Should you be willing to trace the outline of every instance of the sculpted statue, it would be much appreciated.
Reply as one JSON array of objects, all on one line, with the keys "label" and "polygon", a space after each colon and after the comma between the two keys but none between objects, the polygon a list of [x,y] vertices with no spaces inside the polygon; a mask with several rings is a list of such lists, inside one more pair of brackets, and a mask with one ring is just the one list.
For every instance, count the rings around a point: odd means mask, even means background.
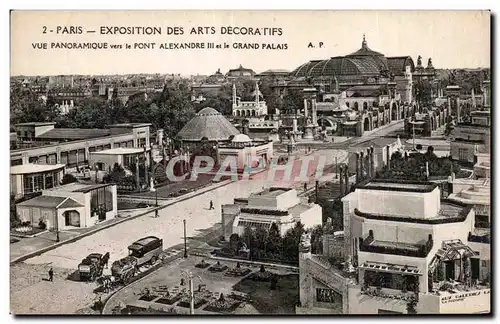
[{"label": "sculpted statue", "polygon": [[428,60],[428,65],[427,63],[428,67],[430,67],[432,66],[432,60],[430,57]]},{"label": "sculpted statue", "polygon": [[419,55],[417,59],[417,66],[421,66],[422,64],[422,57]]}]

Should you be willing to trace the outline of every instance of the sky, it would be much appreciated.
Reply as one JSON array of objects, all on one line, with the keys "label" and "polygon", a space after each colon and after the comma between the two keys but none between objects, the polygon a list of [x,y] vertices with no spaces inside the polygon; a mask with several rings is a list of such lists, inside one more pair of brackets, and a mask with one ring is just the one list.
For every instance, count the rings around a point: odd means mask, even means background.
[{"label": "sky", "polygon": [[[424,66],[431,57],[435,68],[467,68],[490,67],[490,12],[486,11],[78,11],[13,11],[11,15],[11,75],[112,74],[155,73],[179,73],[183,75],[210,75],[219,69],[224,73],[241,65],[259,73],[268,69],[281,69],[292,70],[310,60],[346,55],[359,49],[365,33],[369,48],[389,56],[411,56],[416,63],[418,55],[422,55]],[[100,35],[100,27],[122,26],[127,27],[143,26],[160,27],[163,33],[155,36],[137,35]],[[221,35],[221,28],[230,26],[255,28],[281,28],[282,35],[267,36]],[[230,49],[159,49],[160,44],[184,42],[230,44]],[[77,49],[51,49],[52,42],[83,43],[87,42],[108,43],[108,50]],[[155,43],[155,49],[111,49],[111,45],[133,46],[137,43]],[[215,27],[215,35],[190,35],[191,27]],[[184,35],[164,35],[167,27],[183,27]],[[260,49],[232,49],[234,43],[258,44]],[[58,34],[57,30],[63,31],[72,25],[77,33],[81,27],[82,34]],[[262,49],[263,44],[286,45],[287,49]],[[34,49],[35,44],[47,43],[48,49]],[[311,42],[315,48],[308,47]]]}]

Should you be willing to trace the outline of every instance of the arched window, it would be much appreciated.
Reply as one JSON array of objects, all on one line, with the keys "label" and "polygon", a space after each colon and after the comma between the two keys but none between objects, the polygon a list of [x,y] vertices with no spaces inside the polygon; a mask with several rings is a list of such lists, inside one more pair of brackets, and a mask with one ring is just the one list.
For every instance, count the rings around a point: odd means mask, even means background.
[{"label": "arched window", "polygon": [[354,110],[358,111],[359,110],[359,106],[358,102],[354,102]]},{"label": "arched window", "polygon": [[252,116],[256,117],[254,116],[256,116],[256,111],[254,110],[252,110]]},{"label": "arched window", "polygon": [[363,102],[363,110],[367,110],[368,106],[367,102]]}]

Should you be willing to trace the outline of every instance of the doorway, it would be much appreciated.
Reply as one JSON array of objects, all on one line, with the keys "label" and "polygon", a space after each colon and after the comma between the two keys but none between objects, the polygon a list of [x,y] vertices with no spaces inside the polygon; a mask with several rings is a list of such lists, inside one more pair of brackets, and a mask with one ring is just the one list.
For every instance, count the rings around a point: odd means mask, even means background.
[{"label": "doorway", "polygon": [[68,211],[64,212],[65,226],[69,226],[80,227],[80,213],[74,210],[70,210],[72,211]]},{"label": "doorway", "polygon": [[470,259],[471,265],[471,279],[474,280],[479,280],[480,270],[480,260],[477,258],[472,258]]},{"label": "doorway", "polygon": [[455,278],[455,264],[454,260],[450,260],[452,261],[446,261],[444,262],[445,266],[445,280],[454,280]]}]

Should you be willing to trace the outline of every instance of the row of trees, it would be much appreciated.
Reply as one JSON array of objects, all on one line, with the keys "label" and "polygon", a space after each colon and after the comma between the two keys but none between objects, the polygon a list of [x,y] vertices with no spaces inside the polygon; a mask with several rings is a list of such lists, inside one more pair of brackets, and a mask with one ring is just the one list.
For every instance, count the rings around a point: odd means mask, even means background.
[{"label": "row of trees", "polygon": [[254,228],[246,227],[241,237],[236,234],[231,235],[229,244],[229,248],[233,255],[237,255],[241,249],[245,246],[250,250],[250,260],[279,260],[294,263],[298,262],[298,249],[302,234],[305,232],[304,225],[298,221],[294,227],[288,230],[282,237],[278,227],[274,222],[271,226],[269,230],[262,228]]},{"label": "row of trees", "polygon": [[191,102],[191,93],[187,87],[165,87],[164,92],[150,94],[147,99],[139,98],[129,100],[126,105],[118,97],[111,100],[100,97],[85,98],[74,102],[76,109],[71,110],[68,114],[62,115],[58,109],[55,102],[51,100],[43,101],[39,95],[28,89],[17,86],[12,89],[10,101],[11,117],[11,125],[24,122],[52,121],[56,122],[58,127],[79,128],[104,128],[111,124],[129,122],[145,122],[153,124],[153,130],[160,128],[165,129],[166,135],[173,137],[194,115],[196,107]]},{"label": "row of trees", "polygon": [[[125,105],[115,94],[110,101],[103,97],[94,97],[75,100],[74,104],[76,108],[71,110],[68,114],[62,115],[57,107],[56,102],[50,98],[45,100],[38,94],[19,85],[14,86],[11,90],[10,104],[11,114],[11,125],[26,122],[52,121],[57,123],[57,127],[76,128],[104,128],[108,125],[116,123],[137,122],[143,122],[152,123],[154,129],[163,128],[169,137],[174,137],[180,130],[194,115],[198,111],[206,107],[211,107],[226,115],[230,115],[232,111],[232,84],[225,84],[218,95],[206,95],[207,100],[198,104],[191,103],[191,92],[188,86],[181,83],[178,85],[168,84],[161,93],[148,94],[147,100],[140,96],[129,100]],[[277,108],[281,112],[285,106],[288,112],[293,113],[302,109],[302,96],[299,91],[290,90],[285,99],[275,93],[272,87],[274,80],[270,78],[263,78],[259,83],[260,90],[266,101],[269,113],[273,114]],[[253,93],[255,89],[255,81],[249,80],[236,80],[237,94],[244,100],[253,100]]]},{"label": "row of trees", "polygon": [[404,157],[400,152],[393,153],[391,157],[391,166],[389,170],[386,165],[378,174],[378,177],[386,179],[426,180],[426,163],[428,163],[429,173],[429,177],[445,177],[451,175],[452,170],[456,175],[461,169],[460,165],[446,157],[438,158],[433,152],[433,147],[429,145],[427,152],[423,153],[417,152],[409,155],[405,153]]}]

